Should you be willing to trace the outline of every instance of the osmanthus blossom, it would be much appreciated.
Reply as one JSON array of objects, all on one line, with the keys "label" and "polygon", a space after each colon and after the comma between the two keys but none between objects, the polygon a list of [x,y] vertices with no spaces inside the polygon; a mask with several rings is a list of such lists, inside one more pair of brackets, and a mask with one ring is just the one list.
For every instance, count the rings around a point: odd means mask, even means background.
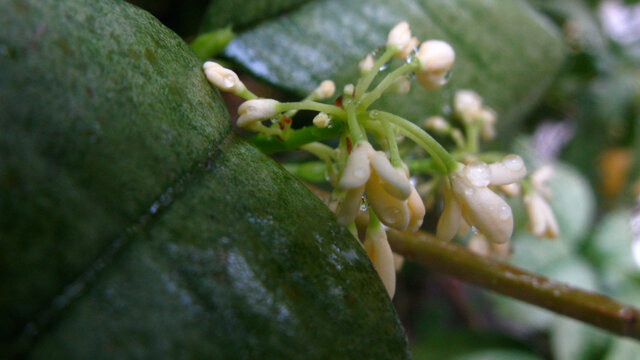
[{"label": "osmanthus blossom", "polygon": [[525,195],[523,199],[528,217],[528,221],[527,228],[533,235],[539,237],[554,238],[558,236],[559,231],[559,227],[552,209],[547,200],[551,200],[551,191],[546,184],[547,180],[550,179],[553,173],[551,166],[547,165],[535,171],[531,176],[531,190]]},{"label": "osmanthus blossom", "polygon": [[466,165],[460,165],[459,169],[449,176],[450,188],[445,191],[444,199],[445,203],[443,212],[438,223],[436,235],[440,240],[449,241],[454,237],[458,230],[462,219],[475,228],[492,242],[503,243],[509,240],[513,231],[513,215],[510,207],[505,200],[488,187],[491,186],[505,185],[518,182],[523,179],[526,174],[526,168],[521,158],[515,155],[508,155],[500,162],[489,164],[477,162]]},{"label": "osmanthus blossom", "polygon": [[[423,129],[408,120],[388,112],[368,108],[385,93],[405,94],[410,90],[412,74],[423,87],[430,90],[437,89],[447,83],[449,73],[455,61],[455,51],[446,41],[432,39],[422,42],[412,35],[408,23],[402,21],[389,32],[384,52],[367,55],[358,65],[361,76],[358,82],[344,84],[343,92],[334,105],[315,101],[330,99],[337,88],[331,80],[325,80],[300,102],[283,102],[258,97],[247,89],[235,73],[213,62],[206,62],[203,67],[207,79],[221,90],[231,92],[245,99],[238,109],[238,126],[270,138],[275,142],[282,142],[296,135],[313,138],[313,134],[337,132],[339,141],[335,149],[318,138],[297,142],[297,148],[309,152],[324,161],[334,189],[332,197],[338,204],[330,207],[336,214],[338,223],[349,228],[356,237],[355,218],[361,213],[363,202],[368,205],[370,219],[363,241],[363,246],[391,298],[395,290],[396,261],[387,240],[385,226],[401,231],[418,231],[422,225],[426,210],[423,200],[409,178],[409,169],[401,157],[397,139],[409,138],[429,153],[436,168],[430,175],[438,182],[443,180],[447,184],[444,193],[445,206],[437,227],[437,236],[445,241],[453,238],[463,222],[473,226],[492,243],[504,243],[510,238],[513,228],[513,217],[510,207],[493,189],[512,192],[527,172],[521,158],[510,154],[499,162],[490,164],[475,162],[464,165],[460,163]],[[480,96],[468,89],[456,92],[453,111],[465,125],[487,138],[494,136],[495,112],[483,105]],[[460,130],[441,117],[433,115],[423,125],[426,130],[452,137],[458,147],[471,143]],[[313,119],[313,131],[301,131],[290,129],[292,118],[300,109],[318,112]],[[389,72],[379,82],[374,81],[380,70],[394,57],[406,60],[401,65]],[[532,207],[543,208],[534,196],[530,202]],[[378,150],[369,141],[370,134],[375,138]],[[472,154],[478,150],[473,146],[468,149]]]}]

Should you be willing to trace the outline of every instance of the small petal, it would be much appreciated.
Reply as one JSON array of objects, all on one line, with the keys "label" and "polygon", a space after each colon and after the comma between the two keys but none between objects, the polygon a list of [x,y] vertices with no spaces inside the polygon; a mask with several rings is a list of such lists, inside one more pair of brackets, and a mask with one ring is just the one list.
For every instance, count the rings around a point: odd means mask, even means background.
[{"label": "small petal", "polygon": [[365,187],[367,198],[371,207],[379,217],[381,222],[390,227],[403,231],[407,229],[410,219],[410,215],[408,205],[406,200],[401,200],[389,194],[382,185],[382,181],[375,172],[372,172],[370,178]]},{"label": "small petal", "polygon": [[524,200],[525,208],[529,219],[528,226],[529,231],[535,236],[540,237],[554,238],[558,236],[559,228],[554,213],[546,200],[536,192],[532,194],[526,195],[523,200]]},{"label": "small petal", "polygon": [[239,79],[235,72],[222,66],[217,63],[210,61],[208,61],[203,64],[203,69],[208,80],[215,86],[221,90],[234,93],[238,93],[244,90],[245,88],[244,84]]},{"label": "small petal", "polygon": [[419,42],[418,38],[414,37],[412,37],[405,45],[398,54],[395,55],[397,58],[404,59],[408,58],[411,54],[416,49],[419,44]]},{"label": "small petal", "polygon": [[403,21],[399,23],[390,31],[388,35],[387,46],[396,48],[398,51],[402,51],[411,41],[411,32],[408,23]]},{"label": "small petal", "polygon": [[408,78],[404,76],[399,76],[393,83],[390,87],[389,86],[388,92],[402,95],[406,94],[410,91],[411,85],[411,83]]},{"label": "small petal", "polygon": [[454,97],[453,106],[454,111],[463,121],[468,122],[474,121],[481,115],[482,109],[482,99],[476,92],[469,90],[460,90],[455,93]]},{"label": "small petal", "polygon": [[508,155],[500,162],[493,163],[489,165],[490,173],[490,183],[493,185],[504,185],[518,182],[523,179],[527,172],[524,162],[521,157],[514,155]]},{"label": "small petal", "polygon": [[480,234],[474,234],[470,239],[466,247],[472,252],[481,256],[488,256],[490,252],[491,248],[489,242],[484,235]]},{"label": "small petal", "polygon": [[276,100],[270,99],[255,99],[243,102],[238,109],[238,114],[240,115],[237,121],[237,126],[244,127],[255,122],[269,119],[277,114],[277,105],[279,104]]},{"label": "small petal", "polygon": [[443,117],[439,116],[431,116],[424,121],[423,126],[426,130],[441,134],[448,133],[451,129],[450,125]]},{"label": "small petal", "polygon": [[385,230],[380,226],[366,228],[367,230],[363,246],[367,254],[386,289],[390,298],[392,298],[395,292],[396,282],[396,273],[393,253],[389,245]]},{"label": "small petal", "polygon": [[413,187],[406,176],[403,169],[397,169],[392,166],[384,152],[378,151],[371,156],[370,161],[372,167],[380,178],[383,186],[388,193],[397,198],[403,200],[407,199],[410,195]]},{"label": "small petal", "polygon": [[452,176],[451,180],[454,193],[460,205],[463,217],[469,224],[474,226],[487,237],[490,241],[501,243],[509,240],[513,230],[513,215],[510,207],[502,198],[486,187],[482,187],[474,186],[470,180],[465,176],[463,171],[459,171]]},{"label": "small petal", "polygon": [[368,54],[359,64],[358,67],[361,74],[365,74],[372,70],[374,66],[375,62],[375,60],[372,54]]},{"label": "small petal", "polygon": [[444,208],[437,225],[436,236],[439,240],[446,241],[452,240],[459,228],[462,218],[461,210],[459,205],[451,191],[445,191],[444,198]]},{"label": "small petal", "polygon": [[408,206],[410,214],[410,219],[408,227],[409,230],[415,232],[419,230],[422,225],[426,211],[424,203],[422,199],[415,188],[412,185],[412,191],[407,201]]},{"label": "small petal", "polygon": [[339,206],[336,214],[338,223],[343,226],[347,226],[354,222],[361,208],[362,201],[362,197],[364,192],[364,186],[347,191],[346,195],[344,199]]},{"label": "small petal", "polygon": [[443,41],[435,40],[423,42],[418,50],[417,57],[420,60],[421,70],[415,74],[419,82],[427,89],[436,89],[447,83],[447,73],[452,66],[455,60],[455,53],[449,44]]},{"label": "small petal", "polygon": [[362,141],[357,143],[348,158],[346,165],[339,183],[339,189],[347,190],[362,187],[367,181],[371,175],[369,158],[375,151],[368,141]]},{"label": "small petal", "polygon": [[335,85],[333,81],[329,80],[324,80],[326,81],[322,81],[320,85],[314,90],[315,98],[315,99],[322,100],[329,98],[335,93]]},{"label": "small petal", "polygon": [[498,188],[502,193],[510,197],[514,197],[519,195],[520,193],[520,185],[517,183],[510,183],[512,184],[500,185]]},{"label": "small petal", "polygon": [[330,120],[329,116],[325,113],[321,112],[314,117],[313,122],[314,125],[320,128],[325,128],[329,125],[330,121]]}]

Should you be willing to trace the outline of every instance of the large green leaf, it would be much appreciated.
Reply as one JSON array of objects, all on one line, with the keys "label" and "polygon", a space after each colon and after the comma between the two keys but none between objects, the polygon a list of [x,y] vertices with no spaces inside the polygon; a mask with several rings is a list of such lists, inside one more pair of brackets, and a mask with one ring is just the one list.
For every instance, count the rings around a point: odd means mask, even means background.
[{"label": "large green leaf", "polygon": [[203,31],[208,31],[231,25],[236,29],[241,28],[245,28],[263,20],[294,9],[300,5],[310,1],[311,0],[235,0],[231,1],[225,0],[211,0],[203,19],[203,22],[201,27]]},{"label": "large green leaf", "polygon": [[442,90],[429,92],[415,84],[408,96],[389,96],[381,106],[417,121],[431,114],[443,112],[442,104],[451,98],[454,89],[473,88],[483,95],[487,103],[498,111],[503,119],[513,119],[525,113],[535,102],[552,79],[563,58],[562,43],[554,27],[522,1],[430,0],[325,0],[309,3],[286,15],[263,23],[238,37],[228,45],[226,54],[258,76],[276,85],[302,95],[314,89],[322,79],[333,79],[339,88],[357,78],[357,63],[371,50],[384,44],[388,32],[397,22],[405,20],[410,23],[413,33],[421,39],[445,39],[453,45],[457,56],[451,83]]},{"label": "large green leaf", "polygon": [[201,65],[186,44],[147,13],[121,1],[65,0],[0,0],[0,147],[0,358],[19,354],[39,358],[298,358],[302,353],[314,358],[404,358],[408,356],[405,336],[385,291],[361,247],[310,192],[268,158],[231,135],[225,108],[202,74]]}]

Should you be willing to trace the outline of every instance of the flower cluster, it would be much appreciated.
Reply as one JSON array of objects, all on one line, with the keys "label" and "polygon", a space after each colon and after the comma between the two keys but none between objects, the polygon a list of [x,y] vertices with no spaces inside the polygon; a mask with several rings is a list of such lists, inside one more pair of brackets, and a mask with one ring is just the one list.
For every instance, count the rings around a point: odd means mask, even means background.
[{"label": "flower cluster", "polygon": [[[455,59],[455,51],[446,41],[433,39],[422,42],[412,34],[408,23],[402,21],[389,32],[384,51],[366,55],[358,65],[361,77],[354,83],[343,84],[343,93],[335,98],[336,84],[329,80],[323,81],[300,102],[287,102],[260,98],[247,89],[234,72],[213,62],[207,62],[202,66],[208,80],[218,88],[247,99],[238,107],[237,126],[259,134],[254,137],[263,146],[271,146],[275,149],[300,149],[317,157],[334,189],[331,196],[330,207],[336,214],[337,222],[358,236],[357,223],[363,236],[362,244],[391,297],[395,290],[395,273],[401,262],[401,257],[394,255],[387,240],[387,231],[417,231],[421,228],[426,211],[435,193],[439,191],[444,199],[444,209],[437,224],[436,237],[449,241],[463,228],[473,227],[478,233],[474,242],[476,249],[484,240],[494,244],[507,244],[513,230],[513,215],[510,207],[500,194],[518,195],[521,182],[532,183],[524,199],[531,220],[530,226],[535,235],[554,236],[557,232],[557,225],[546,201],[543,175],[525,179],[527,172],[523,160],[519,156],[502,154],[500,158],[484,159],[478,148],[478,137],[489,139],[495,136],[496,113],[484,104],[480,96],[471,90],[457,90],[453,100],[453,115],[458,122],[439,116],[431,116],[420,126],[395,114],[369,108],[386,93],[405,94],[410,91],[412,77],[426,90],[435,90],[446,84]],[[404,139],[410,139],[429,154],[430,158],[406,160],[399,145]],[[300,109],[315,111],[312,130],[291,128],[292,119]],[[451,153],[423,129],[441,136],[450,136],[457,146]],[[334,148],[323,141],[337,137],[338,145]],[[402,63],[393,69],[390,62],[395,58],[402,59]],[[382,69],[391,69],[379,81],[375,81]],[[416,181],[426,177],[428,182],[417,185]],[[306,167],[298,175],[311,171]],[[320,102],[334,99],[333,104]]]}]

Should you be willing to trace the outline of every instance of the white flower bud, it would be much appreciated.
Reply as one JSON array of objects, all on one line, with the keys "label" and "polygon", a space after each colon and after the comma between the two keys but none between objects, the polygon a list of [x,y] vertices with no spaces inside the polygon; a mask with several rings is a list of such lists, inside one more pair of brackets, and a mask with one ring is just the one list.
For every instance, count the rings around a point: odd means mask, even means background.
[{"label": "white flower bud", "polygon": [[437,89],[447,82],[446,74],[451,68],[455,60],[455,53],[452,47],[446,42],[438,40],[430,40],[421,44],[417,56],[420,62],[421,70],[416,75],[419,82],[427,89]]},{"label": "white flower bud", "polygon": [[396,229],[402,231],[406,230],[410,221],[410,214],[407,202],[406,200],[401,200],[389,194],[382,185],[382,182],[376,172],[372,172],[370,178],[365,187],[367,198],[371,207],[379,217],[381,222],[388,226]]},{"label": "white flower bud", "polygon": [[451,181],[454,193],[460,205],[463,217],[470,224],[474,226],[487,237],[490,241],[501,243],[509,240],[513,230],[513,217],[511,209],[505,201],[487,187],[488,183],[484,170],[476,165],[477,169],[467,169],[471,164],[451,175]]},{"label": "white flower bud", "polygon": [[393,253],[389,245],[385,230],[380,226],[366,228],[367,230],[363,246],[367,254],[386,289],[390,298],[392,298],[395,292],[396,282],[396,273]]},{"label": "white flower bud", "polygon": [[439,240],[446,241],[452,240],[456,234],[460,226],[462,219],[462,215],[460,207],[452,192],[448,189],[444,194],[444,208],[437,225],[436,232],[436,236]]},{"label": "white flower bud", "polygon": [[535,236],[539,237],[556,238],[559,232],[559,228],[554,214],[551,208],[545,199],[534,191],[533,193],[525,196],[524,199],[525,208],[529,219],[528,226],[529,231]]},{"label": "white flower bud", "polygon": [[368,141],[361,141],[356,144],[353,149],[347,160],[347,162],[341,178],[339,182],[339,189],[348,190],[361,187],[366,183],[369,178],[371,173],[370,168],[370,163],[369,158],[375,151]]},{"label": "white flower bud", "polygon": [[504,157],[502,161],[490,164],[489,166],[490,174],[490,183],[493,185],[504,185],[519,182],[526,175],[527,171],[524,162],[521,157],[512,154]]},{"label": "white flower bud", "polygon": [[513,197],[518,196],[520,193],[520,185],[517,183],[510,183],[512,184],[500,185],[498,188],[501,192],[508,196]]},{"label": "white flower bud", "polygon": [[394,263],[394,268],[396,272],[396,273],[400,272],[404,263],[404,258],[402,255],[395,253],[393,253]]},{"label": "white flower bud", "polygon": [[497,118],[497,114],[491,109],[486,107],[481,110],[480,117],[482,120],[481,135],[484,140],[491,140],[496,136],[495,123]]},{"label": "white flower bud", "polygon": [[314,90],[315,98],[315,99],[322,100],[330,98],[335,92],[335,85],[333,81],[329,80],[326,80],[321,82],[319,86]]},{"label": "white flower bud", "polygon": [[257,121],[260,121],[268,119],[274,116],[278,113],[277,109],[278,101],[271,99],[255,99],[243,102],[238,109],[238,114],[240,115],[237,121],[237,125],[241,127],[245,127]]},{"label": "white flower bud", "polygon": [[402,95],[407,94],[410,90],[411,86],[411,82],[408,78],[404,76],[399,76],[401,77],[396,78],[393,83],[389,86],[388,92],[394,93]]},{"label": "white flower bud", "polygon": [[553,174],[553,167],[550,165],[546,165],[541,167],[531,174],[531,179],[532,187],[546,199],[550,200],[552,196],[552,192],[550,187],[545,183],[552,178]]},{"label": "white flower bud", "polygon": [[349,83],[350,84],[346,84],[343,89],[343,93],[348,97],[352,97],[355,91],[355,87],[353,84]]},{"label": "white flower bud", "polygon": [[372,167],[380,178],[384,189],[391,195],[401,200],[407,199],[411,193],[413,187],[406,176],[403,169],[397,169],[392,166],[385,153],[381,151],[376,151],[370,158],[371,165]]},{"label": "white flower bud", "polygon": [[486,238],[486,237],[481,234],[474,234],[470,239],[466,247],[472,252],[481,256],[489,256],[491,248],[490,244]]},{"label": "white flower bud", "polygon": [[422,127],[428,131],[432,131],[441,134],[445,134],[449,132],[451,128],[450,124],[441,116],[431,116],[425,120]]},{"label": "white flower bud", "polygon": [[343,226],[347,226],[354,222],[361,208],[362,201],[362,197],[364,192],[364,186],[349,190],[347,192],[345,197],[338,207],[336,215],[338,224]]},{"label": "white flower bud", "polygon": [[313,122],[314,125],[320,128],[325,128],[329,125],[330,121],[330,120],[329,116],[325,113],[321,112],[314,117]]},{"label": "white flower bud", "polygon": [[411,54],[416,49],[419,44],[419,42],[418,38],[414,37],[412,37],[405,45],[401,50],[400,52],[395,55],[395,57],[402,59],[404,59],[408,58]]},{"label": "white flower bud", "polygon": [[358,67],[361,74],[363,75],[367,73],[373,69],[375,62],[375,60],[372,54],[369,54],[359,63]]},{"label": "white flower bud", "polygon": [[229,69],[225,68],[217,63],[210,61],[208,61],[203,64],[203,69],[208,80],[210,82],[220,90],[237,94],[245,90],[245,86],[239,79],[236,73]]},{"label": "white flower bud", "polygon": [[408,206],[410,215],[410,219],[408,227],[409,230],[415,232],[419,230],[422,225],[426,211],[424,203],[422,199],[415,188],[412,185],[412,191],[407,201]]},{"label": "white flower bud", "polygon": [[400,52],[410,43],[411,39],[411,32],[408,23],[403,21],[399,23],[389,32],[386,47],[393,47]]},{"label": "white flower bud", "polygon": [[483,106],[482,99],[476,92],[469,90],[460,90],[455,93],[454,97],[453,106],[454,111],[464,122],[468,123],[476,120],[481,115]]}]

